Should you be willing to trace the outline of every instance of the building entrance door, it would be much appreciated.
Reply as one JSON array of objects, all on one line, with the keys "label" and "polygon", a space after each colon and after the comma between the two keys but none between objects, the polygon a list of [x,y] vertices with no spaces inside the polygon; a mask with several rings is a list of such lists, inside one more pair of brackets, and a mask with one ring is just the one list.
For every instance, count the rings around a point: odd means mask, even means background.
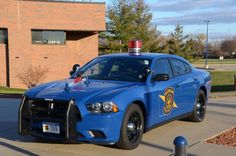
[{"label": "building entrance door", "polygon": [[5,86],[10,87],[10,77],[9,60],[9,47],[8,42],[9,44],[8,39],[8,30],[5,28],[0,28],[0,85],[1,85]]}]

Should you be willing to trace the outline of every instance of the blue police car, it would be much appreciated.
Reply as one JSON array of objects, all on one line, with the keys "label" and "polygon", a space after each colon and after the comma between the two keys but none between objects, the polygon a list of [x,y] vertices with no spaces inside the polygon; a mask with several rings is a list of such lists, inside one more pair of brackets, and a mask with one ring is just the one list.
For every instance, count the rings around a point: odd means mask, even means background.
[{"label": "blue police car", "polygon": [[156,126],[165,123],[174,119],[186,118],[195,122],[200,122],[204,119],[206,111],[206,104],[211,88],[211,78],[208,72],[194,68],[191,64],[181,57],[173,55],[153,53],[140,53],[136,51],[130,53],[114,54],[99,56],[80,68],[74,67],[70,78],[40,85],[28,90],[24,95],[19,108],[19,133],[22,135],[30,135],[41,138],[56,140],[61,140],[71,142],[77,141],[82,142],[88,142],[98,144],[116,144],[119,148],[128,149],[133,149],[137,147],[141,141],[143,133]]}]

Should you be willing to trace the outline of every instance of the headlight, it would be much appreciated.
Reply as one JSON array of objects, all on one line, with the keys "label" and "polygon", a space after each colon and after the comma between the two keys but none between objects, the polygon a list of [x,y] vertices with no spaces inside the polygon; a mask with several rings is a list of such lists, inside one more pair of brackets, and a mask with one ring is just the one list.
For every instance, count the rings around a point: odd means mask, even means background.
[{"label": "headlight", "polygon": [[117,105],[112,102],[98,102],[100,103],[95,103],[86,105],[88,111],[92,112],[93,113],[108,113],[117,112],[119,111]]},{"label": "headlight", "polygon": [[91,105],[92,110],[96,111],[100,111],[102,107],[102,104],[100,103],[96,103]]}]

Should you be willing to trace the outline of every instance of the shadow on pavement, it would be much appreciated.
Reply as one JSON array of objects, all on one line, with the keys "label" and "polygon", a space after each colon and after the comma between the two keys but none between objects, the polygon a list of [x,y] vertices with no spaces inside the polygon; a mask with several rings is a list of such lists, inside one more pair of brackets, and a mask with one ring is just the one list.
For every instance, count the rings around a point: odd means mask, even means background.
[{"label": "shadow on pavement", "polygon": [[147,146],[154,147],[152,148],[157,148],[161,150],[167,151],[171,153],[173,150],[173,149],[165,147],[164,147],[160,145],[155,144],[144,141],[142,141],[141,144]]},{"label": "shadow on pavement", "polygon": [[38,156],[40,155],[31,152],[27,150],[17,147],[13,145],[11,145],[7,143],[0,141],[0,145],[2,146],[10,149],[21,153],[27,155],[34,156]]},{"label": "shadow on pavement", "polygon": [[16,122],[0,121],[0,138],[2,138],[13,141],[29,143],[30,142],[36,143],[40,143],[57,144],[64,144],[63,142],[51,140],[47,140],[33,137],[29,135],[23,136],[22,137],[19,133],[18,135],[18,122]]},{"label": "shadow on pavement", "polygon": [[22,136],[18,134],[18,124],[17,122],[7,121],[0,121],[0,138],[2,138],[13,141],[26,142],[31,142],[37,140],[32,137],[28,136]]},{"label": "shadow on pavement", "polygon": [[[172,154],[173,150],[173,149],[165,147],[164,147],[160,145],[155,144],[144,141],[142,141],[141,144],[147,146],[154,147],[152,148],[157,148],[164,151],[167,151],[171,154],[168,156],[175,156]],[[190,153],[189,154],[188,152],[188,156],[198,156]]]}]

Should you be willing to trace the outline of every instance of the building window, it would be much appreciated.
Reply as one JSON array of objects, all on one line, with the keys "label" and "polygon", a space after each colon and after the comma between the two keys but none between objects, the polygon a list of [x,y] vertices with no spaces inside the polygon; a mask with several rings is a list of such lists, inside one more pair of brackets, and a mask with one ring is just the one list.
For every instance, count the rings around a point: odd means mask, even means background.
[{"label": "building window", "polygon": [[1,43],[6,44],[7,42],[7,30],[5,29],[0,29],[0,45]]},{"label": "building window", "polygon": [[35,44],[49,44],[64,45],[66,41],[66,32],[64,31],[55,31],[39,30],[33,30],[31,31],[32,33],[32,43]]}]

